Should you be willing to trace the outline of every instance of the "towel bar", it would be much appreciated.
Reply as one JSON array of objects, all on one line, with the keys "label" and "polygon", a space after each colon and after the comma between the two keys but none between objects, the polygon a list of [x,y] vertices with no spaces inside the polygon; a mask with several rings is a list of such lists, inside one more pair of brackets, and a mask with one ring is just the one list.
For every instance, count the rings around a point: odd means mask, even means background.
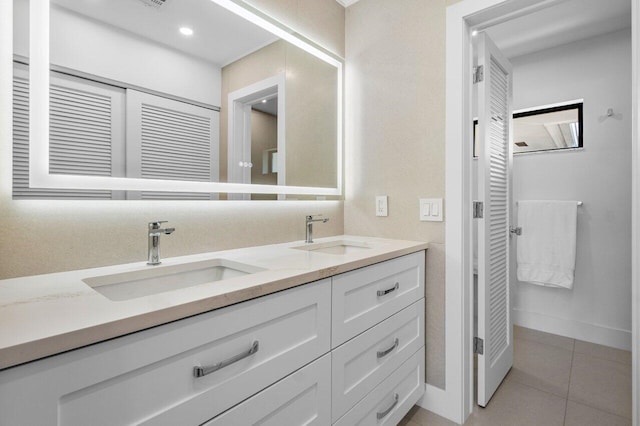
[{"label": "towel bar", "polygon": [[[577,205],[579,206],[583,206],[583,201],[577,201]],[[519,201],[517,201],[516,204],[519,204]]]},{"label": "towel bar", "polygon": [[[509,227],[509,232],[518,236],[522,235],[522,228],[520,227]],[[584,205],[583,204],[583,202],[581,201],[577,201],[577,205],[580,206]],[[517,205],[520,202],[516,202]]]}]

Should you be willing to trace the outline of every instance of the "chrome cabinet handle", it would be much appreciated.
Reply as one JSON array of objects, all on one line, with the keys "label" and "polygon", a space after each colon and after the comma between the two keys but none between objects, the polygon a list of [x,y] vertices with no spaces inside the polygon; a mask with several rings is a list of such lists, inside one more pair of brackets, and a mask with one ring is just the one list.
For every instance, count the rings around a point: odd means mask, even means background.
[{"label": "chrome cabinet handle", "polygon": [[394,401],[390,407],[385,410],[381,412],[377,412],[377,420],[379,420],[387,416],[393,409],[397,404],[399,400],[399,396],[396,392],[394,396]]},{"label": "chrome cabinet handle", "polygon": [[377,295],[378,297],[386,295],[398,289],[399,288],[399,284],[397,281],[394,286],[392,288],[385,290],[379,290],[377,291]]},{"label": "chrome cabinet handle", "polygon": [[251,348],[244,352],[234,356],[228,359],[207,367],[194,367],[193,373],[196,378],[203,377],[207,375],[223,368],[241,360],[258,352],[259,348],[259,341],[255,340],[252,344]]},{"label": "chrome cabinet handle", "polygon": [[384,357],[394,350],[399,344],[399,339],[397,338],[395,338],[394,343],[391,347],[385,350],[377,352],[377,358],[382,358]]}]

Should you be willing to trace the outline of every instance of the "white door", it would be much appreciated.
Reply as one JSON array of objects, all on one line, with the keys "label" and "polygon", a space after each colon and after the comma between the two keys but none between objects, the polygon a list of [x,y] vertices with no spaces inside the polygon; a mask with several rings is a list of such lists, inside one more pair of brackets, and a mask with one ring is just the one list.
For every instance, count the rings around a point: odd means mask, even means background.
[{"label": "white door", "polygon": [[509,236],[511,189],[512,149],[512,77],[511,66],[488,36],[482,33],[478,37],[478,67],[482,67],[482,77],[478,77],[478,115],[479,125],[478,196],[483,205],[483,217],[478,220],[478,341],[478,405],[485,407],[513,364],[513,333],[510,300],[509,277]]}]

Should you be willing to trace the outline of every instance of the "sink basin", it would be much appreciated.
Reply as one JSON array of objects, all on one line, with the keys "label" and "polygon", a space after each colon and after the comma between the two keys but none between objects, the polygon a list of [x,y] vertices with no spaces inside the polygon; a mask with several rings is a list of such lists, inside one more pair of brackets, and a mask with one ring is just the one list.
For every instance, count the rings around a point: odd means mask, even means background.
[{"label": "sink basin", "polygon": [[369,244],[365,242],[344,240],[335,240],[337,241],[332,241],[316,243],[312,243],[294,247],[291,248],[295,249],[316,252],[331,254],[342,255],[359,252],[372,248]]},{"label": "sink basin", "polygon": [[136,271],[86,278],[82,281],[109,299],[115,301],[122,301],[189,287],[212,282],[220,281],[262,271],[263,268],[223,259],[214,259],[171,266],[150,267]]}]

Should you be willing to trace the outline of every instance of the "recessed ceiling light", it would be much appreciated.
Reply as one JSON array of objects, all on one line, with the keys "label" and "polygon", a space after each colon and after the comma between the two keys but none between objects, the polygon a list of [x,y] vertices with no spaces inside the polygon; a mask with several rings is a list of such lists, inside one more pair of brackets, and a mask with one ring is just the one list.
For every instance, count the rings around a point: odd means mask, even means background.
[{"label": "recessed ceiling light", "polygon": [[186,36],[192,36],[194,32],[191,28],[187,27],[181,27],[179,30],[181,34],[185,35]]},{"label": "recessed ceiling light", "polygon": [[268,100],[264,99],[263,98],[262,103],[267,103],[267,101]]},{"label": "recessed ceiling light", "polygon": [[471,34],[474,38],[476,36],[478,35],[478,31],[477,30],[473,30]]}]

